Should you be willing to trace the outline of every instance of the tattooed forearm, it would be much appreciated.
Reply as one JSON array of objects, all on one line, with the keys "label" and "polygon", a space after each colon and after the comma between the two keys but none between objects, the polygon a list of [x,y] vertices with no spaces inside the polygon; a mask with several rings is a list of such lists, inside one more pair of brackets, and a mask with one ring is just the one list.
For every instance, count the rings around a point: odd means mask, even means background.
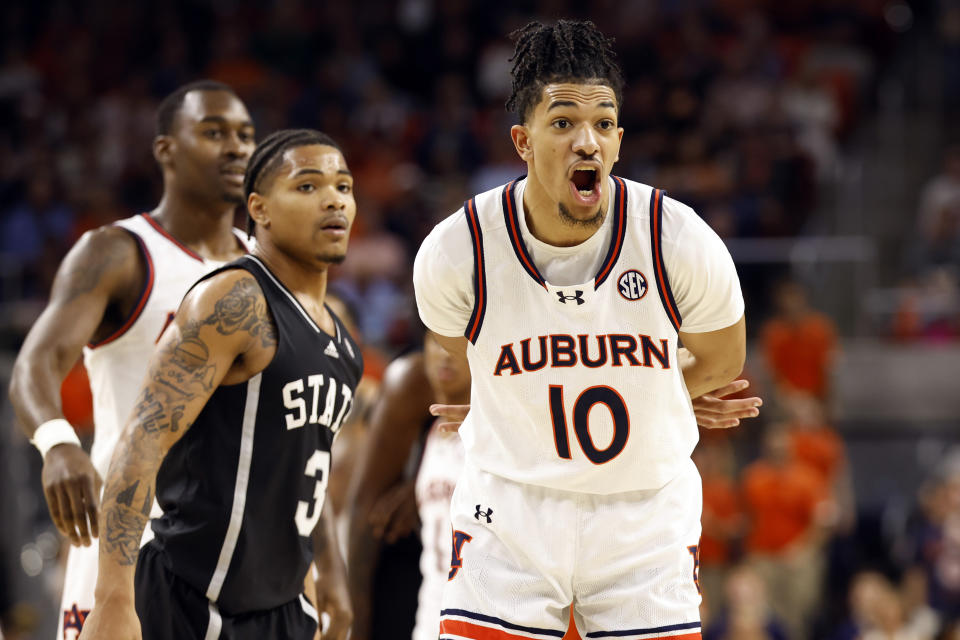
[{"label": "tattooed forearm", "polygon": [[135,564],[139,553],[140,543],[148,518],[137,511],[116,504],[106,512],[106,530],[103,540],[106,552],[116,557],[120,566],[127,566]]}]

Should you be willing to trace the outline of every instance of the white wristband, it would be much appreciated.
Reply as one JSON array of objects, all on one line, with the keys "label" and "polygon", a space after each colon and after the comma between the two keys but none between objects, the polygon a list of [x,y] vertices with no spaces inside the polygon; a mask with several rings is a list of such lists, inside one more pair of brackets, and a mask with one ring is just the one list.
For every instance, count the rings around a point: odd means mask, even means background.
[{"label": "white wristband", "polygon": [[70,443],[80,446],[80,441],[73,427],[66,419],[60,418],[47,421],[40,425],[35,431],[31,442],[39,451],[44,458],[49,450],[54,446],[65,443]]}]

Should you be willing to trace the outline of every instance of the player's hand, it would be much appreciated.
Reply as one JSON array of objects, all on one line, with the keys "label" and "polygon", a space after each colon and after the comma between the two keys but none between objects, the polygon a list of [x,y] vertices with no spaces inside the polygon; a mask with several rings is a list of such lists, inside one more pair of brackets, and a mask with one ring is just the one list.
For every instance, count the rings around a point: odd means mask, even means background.
[{"label": "player's hand", "polygon": [[693,407],[698,426],[711,429],[738,427],[740,420],[759,416],[759,408],[762,404],[762,399],[758,397],[753,397],[741,399],[724,399],[729,395],[740,392],[749,387],[749,382],[744,379],[738,379],[720,388],[692,400]]},{"label": "player's hand", "polygon": [[115,602],[109,599],[102,601],[98,599],[97,604],[83,623],[83,627],[78,640],[142,640],[141,627],[132,600],[121,603]]},{"label": "player's hand", "polygon": [[346,640],[351,628],[353,620],[353,612],[346,580],[326,580],[317,583],[318,612],[325,613],[329,616],[329,623],[320,635],[323,640]]},{"label": "player's hand", "polygon": [[438,430],[442,432],[454,432],[458,430],[469,411],[470,405],[456,405],[432,404],[429,409],[432,415],[443,418],[443,421],[438,424]]},{"label": "player's hand", "polygon": [[416,529],[419,519],[413,483],[409,482],[393,487],[377,500],[370,512],[369,520],[373,536],[378,539],[382,539],[391,544],[411,533]]},{"label": "player's hand", "polygon": [[48,451],[44,459],[42,471],[42,485],[52,520],[59,531],[70,540],[71,544],[89,546],[92,538],[98,537],[98,519],[100,490],[102,481],[87,453],[81,447],[68,443],[64,443],[55,446]]}]

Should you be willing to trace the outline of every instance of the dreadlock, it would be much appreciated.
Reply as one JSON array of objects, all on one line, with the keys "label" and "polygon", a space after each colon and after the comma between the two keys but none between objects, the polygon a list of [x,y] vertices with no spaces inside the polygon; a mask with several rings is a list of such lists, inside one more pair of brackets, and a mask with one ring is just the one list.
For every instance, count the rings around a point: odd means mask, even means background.
[{"label": "dreadlock", "polygon": [[226,84],[211,80],[199,80],[181,86],[166,96],[160,103],[156,112],[155,132],[157,136],[169,135],[173,129],[174,118],[181,108],[187,94],[194,91],[222,91],[237,96],[233,88]]},{"label": "dreadlock", "polygon": [[547,26],[537,22],[532,22],[510,34],[516,42],[514,55],[509,59],[514,63],[511,73],[513,77],[512,92],[505,105],[507,110],[517,113],[521,122],[526,122],[539,100],[543,89],[547,84],[561,82],[576,82],[581,83],[595,81],[610,86],[615,94],[618,110],[622,100],[623,76],[612,47],[613,40],[605,37],[592,21],[561,20],[554,26]]},{"label": "dreadlock", "polygon": [[[248,163],[244,179],[244,198],[246,202],[253,191],[261,192],[265,182],[280,167],[284,153],[290,149],[304,146],[317,145],[325,145],[341,150],[340,146],[328,135],[314,129],[285,129],[274,132],[257,145]],[[248,236],[252,236],[255,225],[254,219],[248,213],[247,220],[247,230]]]}]

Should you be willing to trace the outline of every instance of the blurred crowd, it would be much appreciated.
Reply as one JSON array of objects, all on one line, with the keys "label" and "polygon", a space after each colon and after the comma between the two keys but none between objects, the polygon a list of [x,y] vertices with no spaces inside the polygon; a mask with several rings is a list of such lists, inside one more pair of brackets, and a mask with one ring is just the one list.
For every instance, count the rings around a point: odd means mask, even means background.
[{"label": "blurred crowd", "polygon": [[[60,255],[87,229],[153,206],[159,192],[159,175],[150,153],[156,100],[183,83],[204,76],[232,84],[249,107],[260,136],[283,126],[311,126],[328,132],[343,145],[357,180],[360,217],[342,274],[353,300],[368,311],[361,322],[370,342],[392,348],[404,343],[410,329],[409,268],[412,254],[433,222],[458,208],[465,197],[524,173],[506,133],[514,118],[502,108],[510,87],[510,32],[533,18],[589,17],[614,38],[627,81],[621,120],[627,132],[617,172],[661,187],[698,210],[722,236],[779,237],[801,233],[817,200],[818,187],[836,179],[842,144],[869,105],[872,83],[896,41],[879,0],[763,3],[737,0],[710,3],[639,0],[488,2],[413,0],[366,0],[359,11],[349,3],[272,2],[72,3],[4,3],[0,74],[0,301],[44,297]],[[761,299],[769,282],[747,282],[748,294]]]},{"label": "blurred crowd", "polygon": [[[433,224],[461,206],[466,197],[524,173],[506,133],[515,118],[502,108],[510,89],[510,32],[532,19],[590,18],[613,37],[627,80],[621,122],[626,130],[617,173],[661,187],[697,210],[722,237],[782,237],[803,234],[820,195],[840,178],[844,144],[871,108],[872,85],[897,44],[888,3],[877,0],[685,1],[605,0],[583,3],[561,0],[365,0],[359,4],[300,0],[136,3],[6,2],[0,28],[0,302],[7,312],[0,329],[4,347],[15,350],[64,253],[84,231],[154,206],[160,194],[160,175],[150,154],[157,100],[181,84],[205,76],[233,85],[250,109],[260,138],[280,127],[307,126],[326,131],[342,145],[356,180],[359,212],[347,260],[336,272],[336,291],[354,310],[376,371],[418,333],[410,286],[411,257]],[[704,537],[700,555],[706,639],[957,640],[960,634],[960,455],[943,457],[920,492],[915,509],[879,555],[858,548],[857,508],[845,444],[834,425],[831,377],[839,348],[835,323],[812,308],[803,287],[774,270],[744,281],[749,305],[771,308],[756,334],[759,357],[747,371],[767,403],[762,420],[727,434],[706,433],[695,457],[704,478]],[[886,334],[903,339],[960,336],[956,268],[960,261],[960,146],[945,153],[943,170],[922,189],[917,239],[904,248],[905,287]],[[960,12],[954,32],[943,26],[946,48],[960,61]],[[90,412],[64,402],[75,425]],[[13,601],[0,579],[0,609]],[[65,388],[84,384],[82,368]]]}]

